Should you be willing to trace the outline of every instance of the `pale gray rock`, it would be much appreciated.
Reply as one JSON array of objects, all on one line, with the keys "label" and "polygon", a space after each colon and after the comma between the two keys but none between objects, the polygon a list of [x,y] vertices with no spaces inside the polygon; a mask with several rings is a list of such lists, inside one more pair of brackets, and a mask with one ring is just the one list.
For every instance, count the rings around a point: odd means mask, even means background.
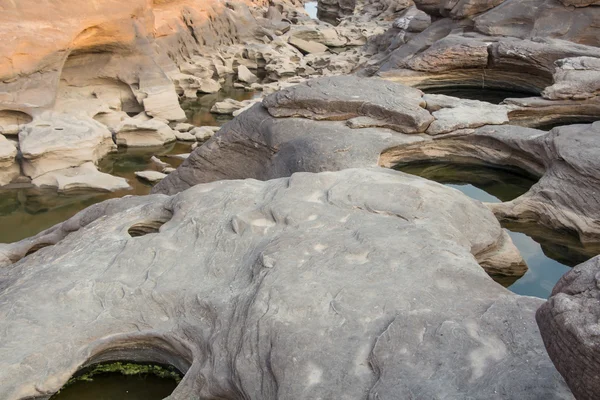
[{"label": "pale gray rock", "polygon": [[152,156],[150,159],[151,162],[157,166],[161,168],[170,167],[171,165],[163,161],[157,157],[156,156]]},{"label": "pale gray rock", "polygon": [[303,54],[322,53],[327,51],[328,47],[320,43],[313,41],[307,41],[294,36],[289,36],[288,43],[300,50]]},{"label": "pale gray rock", "polygon": [[22,166],[24,174],[33,179],[48,172],[78,166],[90,161],[95,163],[116,147],[112,140],[111,132],[103,125],[89,117],[68,115],[68,114],[45,113],[25,126],[19,133],[19,143],[23,158]]},{"label": "pale gray rock", "polygon": [[460,99],[449,96],[432,94],[427,94],[422,97],[427,103],[426,109],[431,112],[435,119],[429,126],[426,132],[431,135],[437,135],[467,128],[477,128],[486,125],[501,125],[509,122],[507,105],[496,105],[481,101]]},{"label": "pale gray rock", "polygon": [[194,125],[193,125],[189,123],[181,123],[181,122],[174,125],[173,129],[179,132],[188,132],[194,128]]},{"label": "pale gray rock", "polygon": [[411,69],[419,71],[438,72],[455,69],[470,68],[486,68],[488,64],[488,47],[490,43],[480,40],[464,37],[457,35],[450,35],[437,41],[425,51],[413,57],[407,62],[407,66]]},{"label": "pale gray rock", "polygon": [[161,146],[176,140],[176,132],[168,126],[165,122],[156,119],[144,120],[129,118],[122,121],[117,130],[116,136],[117,144],[128,147],[140,147]]},{"label": "pale gray rock", "polygon": [[249,70],[246,66],[242,65],[239,65],[237,71],[237,76],[239,81],[251,84],[259,81],[258,77]]},{"label": "pale gray rock", "polygon": [[177,141],[192,141],[190,142],[196,141],[196,137],[191,133],[190,132],[186,132],[174,131],[175,136]]},{"label": "pale gray rock", "polygon": [[103,191],[110,192],[127,189],[131,188],[126,179],[108,174],[100,172],[92,162],[87,162],[78,167],[75,167],[52,171],[37,177],[31,181],[32,184],[41,188],[55,188],[58,192],[63,193],[82,191]]},{"label": "pale gray rock", "polygon": [[556,62],[556,69],[553,76],[554,85],[547,87],[541,95],[545,98],[553,100],[558,99],[586,99],[595,97],[600,95],[600,58],[584,57],[574,57],[560,60]]},{"label": "pale gray rock", "polygon": [[136,171],[135,174],[139,179],[152,183],[155,183],[160,181],[166,177],[167,175],[164,173],[157,171],[151,170],[148,170],[144,171]]},{"label": "pale gray rock", "polygon": [[433,120],[431,114],[423,108],[422,91],[373,78],[367,79],[354,76],[339,76],[335,77],[314,79],[305,83],[275,93],[265,98],[262,102],[272,116],[279,117],[299,116],[319,120],[344,120],[360,116],[364,116],[380,120],[384,126],[405,133],[414,133],[423,132]]},{"label": "pale gray rock", "polygon": [[2,260],[15,263],[0,270],[2,293],[0,328],[0,382],[5,400],[51,396],[81,367],[102,360],[123,359],[169,363],[187,374],[170,397],[174,400],[231,396],[253,399],[295,399],[338,398],[341,392],[349,398],[403,398],[419,392],[428,398],[515,399],[573,399],[545,352],[533,315],[543,300],[515,295],[491,280],[478,263],[481,252],[512,245],[503,241],[503,229],[486,207],[451,188],[413,176],[382,169],[353,169],[316,174],[301,173],[273,181],[223,181],[197,186],[172,197],[162,195],[122,198],[97,204],[31,239],[0,247]]},{"label": "pale gray rock", "polygon": [[204,126],[202,127],[197,127],[193,129],[193,130],[189,132],[194,135],[196,140],[200,142],[206,141],[207,140],[214,136],[215,132],[214,130],[209,127]]},{"label": "pale gray rock", "polygon": [[211,108],[210,112],[212,113],[228,115],[232,115],[235,111],[246,108],[256,103],[261,101],[261,99],[252,99],[244,100],[240,101],[229,98],[215,103]]},{"label": "pale gray rock", "polygon": [[597,372],[600,368],[600,334],[598,326],[600,311],[600,257],[596,257],[575,267],[564,275],[555,286],[549,299],[537,310],[536,317],[545,346],[558,371],[562,374],[577,399],[592,400],[596,398],[600,390],[600,377]]}]

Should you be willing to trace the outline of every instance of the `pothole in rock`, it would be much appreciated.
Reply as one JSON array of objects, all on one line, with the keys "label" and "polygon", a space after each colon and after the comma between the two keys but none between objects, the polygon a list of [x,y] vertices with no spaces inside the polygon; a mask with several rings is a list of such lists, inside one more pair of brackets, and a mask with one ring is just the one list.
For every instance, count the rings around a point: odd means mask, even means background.
[{"label": "pothole in rock", "polygon": [[190,153],[190,143],[173,143],[162,147],[138,148],[120,148],[115,152],[108,155],[99,162],[98,169],[103,172],[127,179],[133,190],[121,190],[109,193],[94,191],[78,191],[74,193],[62,194],[53,189],[43,189],[34,187],[30,185],[11,185],[0,188],[0,226],[11,229],[0,229],[0,243],[11,243],[34,235],[54,225],[64,221],[90,205],[112,198],[122,197],[126,195],[144,195],[149,194],[152,186],[136,178],[135,172],[146,170],[161,170],[150,160],[152,156],[156,156],[176,167],[183,161],[167,156],[177,154]]},{"label": "pothole in rock", "polygon": [[483,101],[494,104],[499,104],[507,98],[525,98],[539,95],[538,93],[519,91],[512,91],[492,88],[472,87],[463,87],[457,86],[455,87],[442,87],[421,89],[424,93],[433,94],[440,94],[465,99]]},{"label": "pothole in rock", "polygon": [[[492,277],[498,282],[517,294],[547,298],[560,277],[572,267],[595,255],[587,253],[575,238],[568,238],[563,234],[516,223],[501,223],[506,228],[514,243],[521,253],[529,268],[526,274],[517,280],[500,277]],[[438,182],[454,188],[475,199],[489,203],[509,201],[525,193],[537,180],[524,171],[516,169],[505,169],[474,164],[466,164],[427,162],[415,162],[395,165],[394,169]]]},{"label": "pothole in rock", "polygon": [[122,362],[114,362],[93,365],[77,372],[58,393],[52,396],[51,400],[157,400],[166,398],[172,393],[182,378],[182,374],[176,369],[169,365]]}]

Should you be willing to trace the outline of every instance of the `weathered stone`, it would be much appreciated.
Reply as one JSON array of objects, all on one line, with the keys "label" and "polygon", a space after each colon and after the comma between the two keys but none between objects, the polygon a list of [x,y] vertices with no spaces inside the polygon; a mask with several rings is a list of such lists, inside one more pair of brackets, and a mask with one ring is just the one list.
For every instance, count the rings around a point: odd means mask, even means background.
[{"label": "weathered stone", "polygon": [[254,83],[258,81],[258,77],[254,74],[245,66],[244,65],[240,65],[237,70],[237,74],[238,80],[246,83],[250,84]]},{"label": "weathered stone", "polygon": [[595,97],[600,95],[600,58],[584,57],[577,57],[559,60],[556,64],[557,66],[553,76],[554,83],[543,91],[542,97],[553,100],[558,99],[585,99]]},{"label": "weathered stone", "polygon": [[10,183],[12,180],[20,175],[20,169],[16,159],[17,153],[17,149],[12,142],[8,140],[0,133],[0,186]]},{"label": "weathered stone", "polygon": [[288,38],[288,43],[299,49],[303,54],[320,53],[324,52],[328,50],[327,46],[321,44],[317,42],[304,40],[297,37],[292,36]]},{"label": "weathered stone", "polygon": [[148,170],[144,171],[136,171],[135,174],[139,179],[152,183],[155,183],[160,181],[166,177],[167,175],[164,173],[156,171],[151,170]]},{"label": "weathered stone", "polygon": [[419,71],[438,72],[455,69],[464,68],[485,68],[488,64],[488,43],[475,39],[462,37],[455,35],[451,35],[436,42],[426,50],[412,58],[408,61],[407,66],[412,69]]},{"label": "weathered stone", "polygon": [[65,193],[89,190],[94,191],[114,191],[127,189],[131,188],[126,179],[99,172],[93,162],[88,162],[78,167],[68,168],[49,172],[33,179],[31,183],[36,186],[43,188],[56,188],[58,192]]},{"label": "weathered stone", "polygon": [[194,128],[194,125],[193,125],[189,123],[178,123],[174,126],[174,130],[178,131],[179,132],[188,132]]},{"label": "weathered stone", "polygon": [[189,132],[184,132],[174,131],[175,136],[178,141],[196,141],[196,139],[194,135]]},{"label": "weathered stone", "polygon": [[190,133],[194,135],[196,140],[200,142],[206,141],[207,140],[214,136],[215,132],[214,130],[209,127],[204,126],[202,127],[197,127],[193,129]]},{"label": "weathered stone", "polygon": [[299,85],[275,93],[265,98],[263,103],[271,115],[278,117],[285,117],[298,116],[320,120],[343,120],[361,116],[365,116],[382,121],[382,125],[404,133],[414,133],[423,132],[434,119],[423,107],[422,92],[405,86],[393,84],[379,79],[364,79],[352,76],[340,76],[336,77],[315,79]]},{"label": "weathered stone", "polygon": [[558,371],[562,374],[577,399],[588,400],[595,399],[600,389],[600,377],[597,372],[600,368],[600,335],[597,322],[600,314],[600,257],[596,257],[575,267],[561,278],[555,286],[549,299],[537,310],[536,317],[545,346]]},{"label": "weathered stone", "polygon": [[23,155],[23,171],[25,175],[35,178],[48,172],[61,169],[79,166],[89,161],[96,162],[116,147],[112,140],[112,136],[109,130],[103,125],[88,117],[75,117],[65,114],[45,113],[23,128],[19,134],[20,148]]},{"label": "weathered stone", "polygon": [[261,101],[261,99],[252,99],[240,101],[228,98],[223,101],[217,102],[211,108],[210,112],[218,114],[231,115],[237,110],[242,109],[246,107],[254,104]]},{"label": "weathered stone", "polygon": [[176,140],[176,133],[167,124],[158,120],[154,119],[144,121],[132,118],[123,121],[119,127],[116,134],[117,144],[129,147],[138,147],[161,146]]},{"label": "weathered stone", "polygon": [[467,128],[476,128],[486,125],[501,125],[509,122],[507,106],[501,105],[496,105],[481,101],[460,99],[444,95],[426,94],[423,97],[427,104],[426,108],[431,112],[435,119],[429,126],[426,132],[431,135],[437,135]]},{"label": "weathered stone", "polygon": [[[7,290],[1,303],[0,384],[7,400],[52,395],[83,365],[114,357],[171,363],[187,375],[172,394],[171,399],[214,398],[224,393],[243,393],[248,399],[303,398],[369,397],[402,398],[411,393],[422,393],[428,398],[517,399],[572,399],[570,393],[544,351],[533,315],[543,300],[511,294],[488,277],[478,263],[480,253],[506,245],[502,228],[486,207],[449,188],[433,182],[394,171],[353,169],[334,173],[302,174],[267,182],[251,180],[203,184],[172,197],[157,195],[125,198],[97,204],[36,237],[0,247],[4,262],[32,253],[1,272]],[[43,339],[53,337],[51,346]]]}]

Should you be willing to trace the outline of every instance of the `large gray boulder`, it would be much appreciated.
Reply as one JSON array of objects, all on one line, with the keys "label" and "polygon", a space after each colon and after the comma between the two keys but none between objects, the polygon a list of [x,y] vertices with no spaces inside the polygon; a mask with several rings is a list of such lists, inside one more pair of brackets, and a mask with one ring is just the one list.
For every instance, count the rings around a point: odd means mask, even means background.
[{"label": "large gray boulder", "polygon": [[429,125],[433,121],[433,117],[425,110],[421,91],[401,85],[394,85],[380,79],[372,78],[358,79],[352,76],[338,76],[314,79],[290,88],[279,91],[265,98],[262,102],[272,116],[279,117],[290,117],[297,116],[319,120],[345,120],[357,117],[367,117],[380,122],[379,126],[385,126],[403,133],[415,133],[424,132]]},{"label": "large gray boulder", "polygon": [[246,398],[257,399],[380,398],[555,399],[572,399],[570,392],[546,355],[533,315],[543,300],[515,295],[490,279],[480,264],[502,269],[522,261],[489,209],[453,189],[416,177],[384,169],[352,169],[334,173],[301,173],[273,181],[222,181],[196,186],[174,196],[156,195],[109,200],[95,205],[38,236],[0,248],[5,262],[16,262],[0,270],[1,303],[0,382],[4,399],[46,398],[59,389],[75,371],[93,362],[123,359],[170,363],[186,374],[170,399]]},{"label": "large gray boulder", "polygon": [[577,398],[583,400],[592,400],[597,398],[600,391],[600,332],[598,325],[600,314],[600,257],[596,257],[574,268],[563,276],[553,289],[551,297],[537,310],[536,317],[547,350],[554,363]]}]

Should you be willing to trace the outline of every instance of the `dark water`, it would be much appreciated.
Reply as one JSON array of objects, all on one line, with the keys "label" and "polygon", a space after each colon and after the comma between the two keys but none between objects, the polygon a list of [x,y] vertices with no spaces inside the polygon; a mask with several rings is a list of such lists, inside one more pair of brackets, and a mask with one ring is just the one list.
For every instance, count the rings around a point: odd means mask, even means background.
[{"label": "dark water", "polygon": [[152,186],[141,181],[135,177],[134,172],[150,169],[159,170],[149,159],[155,155],[176,168],[182,161],[168,156],[170,155],[190,152],[190,144],[184,143],[174,143],[163,147],[128,149],[120,149],[116,152],[108,155],[100,161],[98,166],[101,171],[125,178],[133,189],[107,193],[103,192],[93,191],[64,194],[59,194],[53,189],[41,189],[29,186],[21,187],[8,187],[0,188],[0,243],[10,243],[36,234],[48,228],[69,218],[88,206],[110,198],[115,198],[127,195],[144,195],[149,193]]},{"label": "dark water", "polygon": [[169,396],[177,386],[176,380],[161,378],[151,374],[145,375],[125,375],[118,373],[109,373],[95,376],[92,381],[79,381],[74,383],[63,389],[56,395],[50,399],[55,400],[161,400]]},{"label": "dark water", "polygon": [[185,112],[188,122],[196,126],[220,126],[234,118],[230,115],[211,114],[210,110],[215,103],[230,98],[240,101],[247,100],[257,97],[258,93],[238,88],[234,88],[230,81],[224,85],[222,90],[216,93],[203,95],[194,100],[186,100],[181,103],[181,106]]},{"label": "dark water", "polygon": [[[558,279],[572,267],[598,254],[598,249],[586,248],[575,238],[563,233],[550,231],[538,226],[524,225],[516,223],[503,223],[514,243],[520,251],[529,268],[525,275],[509,286],[501,279],[497,279],[512,291],[519,294],[547,298]],[[395,169],[445,184],[456,189],[477,200],[491,203],[511,200],[525,193],[537,180],[520,171],[508,170],[476,165],[447,164],[427,162],[398,165]]]},{"label": "dark water", "polygon": [[422,89],[423,92],[431,94],[440,94],[460,98],[474,100],[485,101],[494,104],[499,104],[507,98],[524,98],[538,95],[535,93],[509,91],[497,89],[464,87],[444,87],[440,88],[434,88]]}]

